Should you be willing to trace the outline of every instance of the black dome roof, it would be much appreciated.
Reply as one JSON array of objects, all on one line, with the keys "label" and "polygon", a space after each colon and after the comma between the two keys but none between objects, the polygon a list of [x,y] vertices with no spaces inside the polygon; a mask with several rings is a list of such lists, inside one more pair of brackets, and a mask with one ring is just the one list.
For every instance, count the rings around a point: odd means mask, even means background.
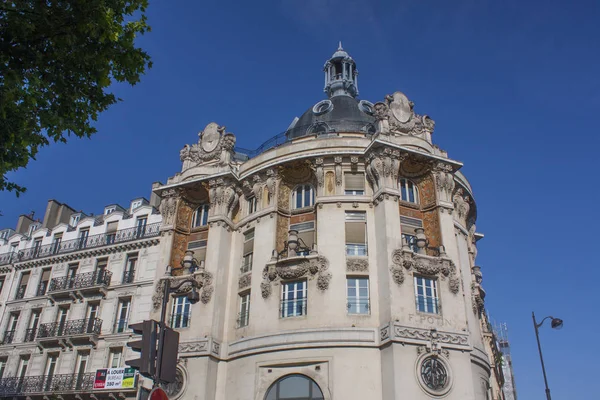
[{"label": "black dome roof", "polygon": [[296,138],[308,135],[333,133],[340,132],[375,132],[375,119],[372,115],[372,104],[364,100],[360,101],[351,96],[343,95],[339,95],[326,100],[322,100],[306,111],[286,133],[288,139]]}]

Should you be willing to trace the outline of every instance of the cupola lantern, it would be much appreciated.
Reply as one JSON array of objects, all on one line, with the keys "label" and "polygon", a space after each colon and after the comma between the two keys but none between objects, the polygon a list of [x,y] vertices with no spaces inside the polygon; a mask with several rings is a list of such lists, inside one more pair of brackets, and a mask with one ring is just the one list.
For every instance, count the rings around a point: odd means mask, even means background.
[{"label": "cupola lantern", "polygon": [[343,95],[355,97],[359,94],[357,82],[358,73],[355,62],[344,49],[340,40],[337,50],[328,61],[324,64],[325,82],[324,90],[330,99],[331,97]]}]

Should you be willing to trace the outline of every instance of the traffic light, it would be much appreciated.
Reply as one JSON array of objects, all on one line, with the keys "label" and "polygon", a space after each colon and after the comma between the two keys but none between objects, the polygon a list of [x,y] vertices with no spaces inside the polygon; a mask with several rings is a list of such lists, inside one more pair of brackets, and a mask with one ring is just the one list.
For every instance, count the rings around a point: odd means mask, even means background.
[{"label": "traffic light", "polygon": [[140,353],[140,358],[132,360],[125,361],[125,364],[131,367],[139,370],[140,374],[149,378],[153,378],[156,371],[156,363],[158,336],[157,331],[158,323],[153,320],[145,320],[144,322],[129,325],[129,328],[136,334],[142,335],[141,340],[137,340],[132,342],[128,342],[127,346]]},{"label": "traffic light", "polygon": [[165,327],[164,338],[162,348],[161,366],[158,378],[162,383],[171,383],[176,381],[176,370],[178,355],[179,333],[168,327]]}]

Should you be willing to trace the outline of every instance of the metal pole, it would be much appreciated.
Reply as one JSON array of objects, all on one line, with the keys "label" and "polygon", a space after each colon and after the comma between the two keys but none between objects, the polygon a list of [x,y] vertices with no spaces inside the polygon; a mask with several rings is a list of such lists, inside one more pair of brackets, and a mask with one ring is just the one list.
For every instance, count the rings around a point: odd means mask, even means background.
[{"label": "metal pole", "polygon": [[154,378],[154,387],[157,387],[159,384],[159,380],[161,369],[162,356],[166,324],[165,325],[166,311],[168,302],[170,294],[170,279],[166,277],[165,281],[162,302],[161,314],[159,324],[160,331],[158,340],[157,361]]},{"label": "metal pole", "polygon": [[540,358],[543,374],[545,384],[545,388],[546,396],[547,400],[551,400],[551,396],[550,391],[547,380],[545,368],[543,359],[541,346],[540,342],[539,335],[538,325],[535,318],[534,312],[532,312],[533,325],[534,325],[536,336],[537,342]]}]

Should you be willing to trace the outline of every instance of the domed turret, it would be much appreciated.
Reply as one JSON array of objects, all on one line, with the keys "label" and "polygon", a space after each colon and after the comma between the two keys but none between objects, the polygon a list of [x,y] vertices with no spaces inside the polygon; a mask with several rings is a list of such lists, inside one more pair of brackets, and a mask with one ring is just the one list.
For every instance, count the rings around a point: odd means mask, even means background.
[{"label": "domed turret", "polygon": [[328,61],[324,64],[325,80],[325,85],[324,90],[330,98],[337,96],[344,95],[354,97],[358,95],[357,77],[358,73],[355,62],[343,48],[340,40],[337,50]]}]

